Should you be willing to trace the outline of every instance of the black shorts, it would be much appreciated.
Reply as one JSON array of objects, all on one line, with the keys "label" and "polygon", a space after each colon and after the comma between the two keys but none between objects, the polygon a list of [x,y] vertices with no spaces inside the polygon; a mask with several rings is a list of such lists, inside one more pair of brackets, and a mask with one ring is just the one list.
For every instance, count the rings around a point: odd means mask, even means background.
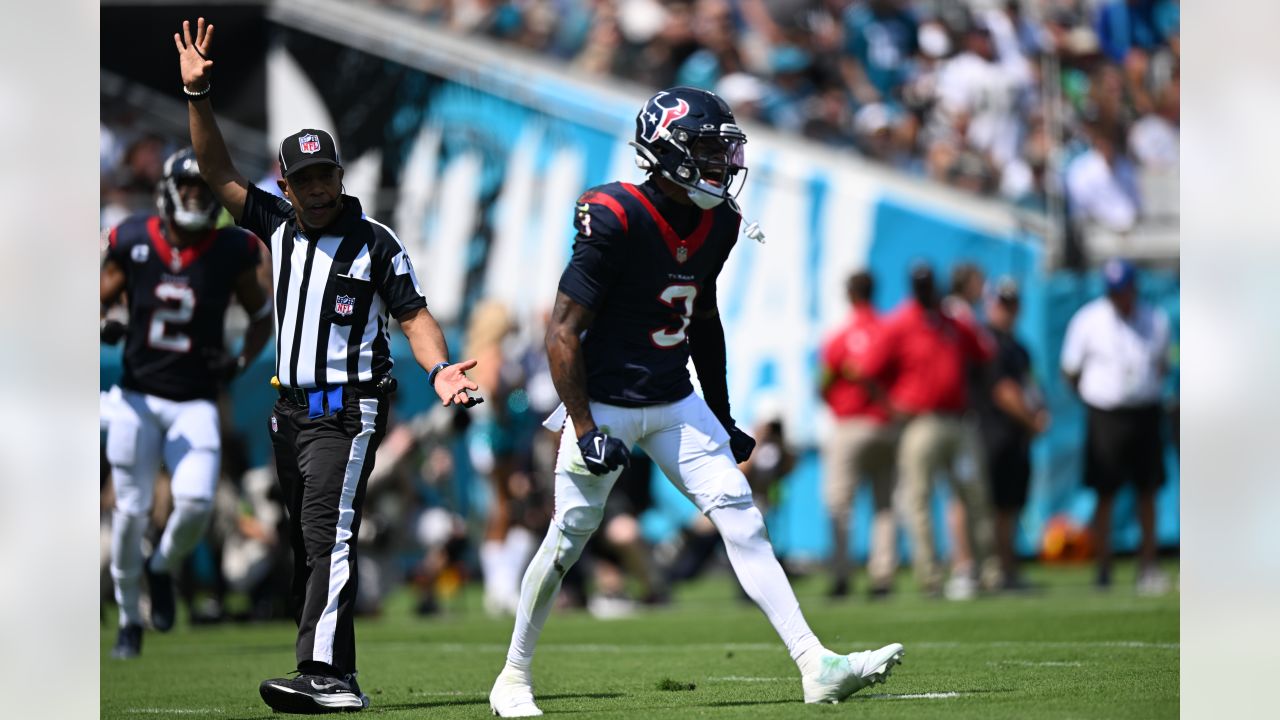
[{"label": "black shorts", "polygon": [[1159,405],[1141,407],[1106,410],[1089,407],[1087,417],[1085,484],[1103,494],[1113,493],[1126,483],[1132,483],[1139,491],[1159,488],[1165,482],[1164,443],[1161,430],[1162,411]]},{"label": "black shorts", "polygon": [[1031,474],[1030,447],[1026,443],[1012,442],[989,444],[985,447],[993,506],[1001,510],[1020,510],[1026,505]]}]

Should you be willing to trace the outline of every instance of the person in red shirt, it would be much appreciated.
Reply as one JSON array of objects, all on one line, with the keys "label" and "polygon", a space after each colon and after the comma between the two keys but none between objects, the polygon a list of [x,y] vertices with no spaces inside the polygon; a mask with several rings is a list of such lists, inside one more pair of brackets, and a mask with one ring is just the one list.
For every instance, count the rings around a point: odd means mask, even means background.
[{"label": "person in red shirt", "polygon": [[848,595],[851,571],[848,554],[851,508],[860,479],[864,476],[871,480],[875,512],[868,565],[871,598],[882,597],[890,593],[897,563],[892,502],[897,436],[882,388],[864,378],[861,368],[861,359],[875,342],[881,321],[872,304],[874,280],[870,273],[863,271],[850,275],[846,287],[851,310],[847,320],[825,341],[822,351],[821,395],[834,416],[835,424],[824,449],[823,500],[832,521],[833,539],[832,569],[833,583],[829,595],[836,598]]},{"label": "person in red shirt", "polygon": [[[903,417],[904,423],[898,449],[897,463],[902,490],[901,502],[912,544],[913,566],[918,584],[926,594],[935,595],[941,591],[941,572],[935,555],[932,523],[929,508],[933,476],[943,471],[969,515],[969,542],[975,561],[981,567],[990,555],[993,538],[988,494],[984,482],[967,482],[953,470],[964,446],[965,434],[963,416],[968,407],[966,363],[988,363],[995,357],[990,340],[970,326],[942,312],[931,267],[917,264],[910,273],[913,298],[905,302],[883,323],[878,339],[862,359],[862,374],[887,386],[890,406]],[[973,573],[973,562],[966,567],[953,567],[953,574]],[[984,471],[973,474],[984,478]]]}]

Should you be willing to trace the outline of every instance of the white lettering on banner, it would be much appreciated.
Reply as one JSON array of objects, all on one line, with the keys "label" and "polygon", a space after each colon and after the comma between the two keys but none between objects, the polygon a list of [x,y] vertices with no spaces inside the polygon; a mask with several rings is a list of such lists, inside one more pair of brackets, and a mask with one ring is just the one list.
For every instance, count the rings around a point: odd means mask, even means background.
[{"label": "white lettering on banner", "polygon": [[[783,405],[784,421],[794,438],[812,438],[817,401],[808,360],[810,349],[818,334],[817,319],[809,316],[809,294],[811,290],[808,274],[809,242],[818,242],[806,232],[813,201],[804,182],[778,182],[754,188],[752,212],[759,215],[761,226],[792,228],[792,242],[771,244],[739,243],[722,272],[718,296],[723,310],[729,297],[741,307],[726,323],[730,394],[741,411],[739,420],[748,424],[755,421],[755,405],[766,395],[789,398]],[[803,176],[799,169],[781,164],[759,174],[769,177],[785,174],[796,180]],[[745,287],[735,285],[739,277],[745,281]],[[744,276],[738,265],[746,263]]]}]

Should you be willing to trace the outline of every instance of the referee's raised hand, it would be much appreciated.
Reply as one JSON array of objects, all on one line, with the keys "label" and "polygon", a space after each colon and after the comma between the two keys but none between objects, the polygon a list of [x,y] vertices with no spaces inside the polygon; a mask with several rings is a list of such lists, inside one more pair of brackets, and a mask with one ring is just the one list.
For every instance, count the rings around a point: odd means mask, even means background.
[{"label": "referee's raised hand", "polygon": [[454,404],[470,407],[483,401],[482,398],[469,396],[469,391],[478,391],[478,385],[463,373],[477,365],[477,360],[471,359],[451,364],[439,370],[434,380],[434,388],[445,407]]},{"label": "referee's raised hand", "polygon": [[183,21],[182,34],[175,33],[174,38],[180,58],[181,75],[183,84],[190,92],[201,92],[209,83],[213,62],[209,59],[214,27],[212,23],[207,24],[204,18],[200,17],[197,22],[196,33],[193,41],[190,21]]}]

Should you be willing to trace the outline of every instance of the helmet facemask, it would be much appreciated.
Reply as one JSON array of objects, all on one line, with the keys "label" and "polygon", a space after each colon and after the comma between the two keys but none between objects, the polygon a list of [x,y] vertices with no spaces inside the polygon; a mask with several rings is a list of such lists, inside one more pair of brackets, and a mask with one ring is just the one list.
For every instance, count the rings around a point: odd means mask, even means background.
[{"label": "helmet facemask", "polygon": [[[200,174],[193,154],[188,149],[176,153],[166,161],[157,204],[160,210],[174,225],[183,230],[197,232],[213,228],[221,209],[217,199]],[[184,200],[184,187],[188,198]]]}]

